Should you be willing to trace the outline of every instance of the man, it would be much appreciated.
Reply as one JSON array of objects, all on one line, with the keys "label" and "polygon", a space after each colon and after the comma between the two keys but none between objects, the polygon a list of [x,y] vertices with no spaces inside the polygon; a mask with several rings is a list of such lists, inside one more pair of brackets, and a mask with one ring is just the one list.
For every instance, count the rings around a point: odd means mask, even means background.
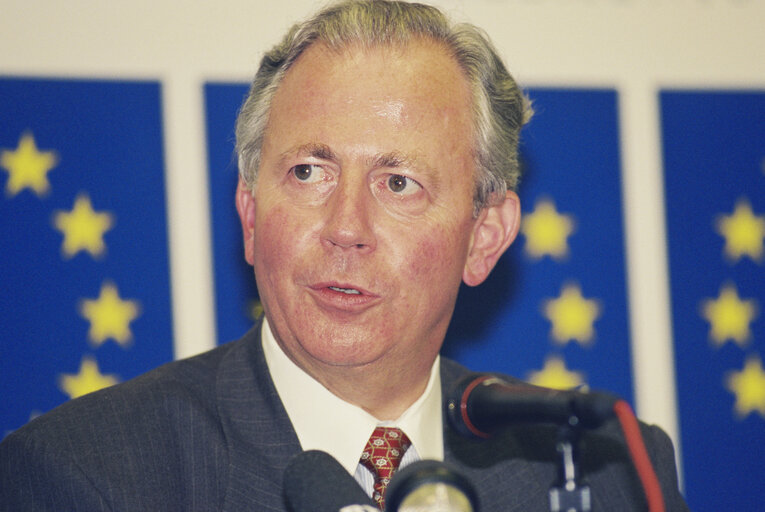
[{"label": "man", "polygon": [[[334,456],[380,504],[384,487],[362,460],[367,441],[378,426],[399,428],[384,433],[405,441],[402,465],[418,459],[443,459],[468,477],[476,487],[484,510],[548,510],[547,490],[555,480],[554,428],[541,426],[516,427],[487,442],[459,438],[442,420],[442,392],[468,371],[437,356],[453,311],[460,281],[473,286],[483,282],[519,230],[519,201],[512,188],[518,180],[517,135],[528,114],[526,101],[488,42],[471,26],[451,26],[438,10],[420,5],[353,1],[333,6],[293,29],[263,60],[236,124],[241,177],[235,200],[243,231],[246,259],[253,266],[266,318],[242,339],[192,359],[169,364],[131,382],[71,402],[8,437],[0,452],[0,497],[7,510],[285,510],[281,476],[290,458],[301,450],[320,448]],[[611,425],[583,439],[583,467],[590,480],[596,510],[641,510],[645,502],[619,437]],[[671,446],[661,430],[643,429],[671,511],[685,508],[677,490]]]}]

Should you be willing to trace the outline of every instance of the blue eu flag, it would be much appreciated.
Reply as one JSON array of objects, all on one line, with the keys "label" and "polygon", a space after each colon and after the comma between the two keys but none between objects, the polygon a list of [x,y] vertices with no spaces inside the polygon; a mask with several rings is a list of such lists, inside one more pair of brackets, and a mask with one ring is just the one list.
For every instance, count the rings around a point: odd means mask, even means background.
[{"label": "blue eu flag", "polygon": [[660,94],[670,272],[681,444],[687,501],[692,510],[758,510],[762,508],[762,484],[765,473],[765,373],[762,359],[765,352],[765,276],[763,243],[765,239],[765,92],[666,90]]},{"label": "blue eu flag", "polygon": [[3,335],[0,345],[0,382],[3,398],[0,402],[0,434],[5,434],[64,401],[135,376],[172,359],[171,313],[160,92],[158,82],[0,78],[0,211],[1,267],[0,305]]}]

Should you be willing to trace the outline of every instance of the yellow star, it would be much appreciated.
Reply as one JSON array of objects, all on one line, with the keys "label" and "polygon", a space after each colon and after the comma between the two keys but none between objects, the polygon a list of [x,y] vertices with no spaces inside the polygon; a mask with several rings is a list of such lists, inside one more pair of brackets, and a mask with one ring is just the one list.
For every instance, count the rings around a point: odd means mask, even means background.
[{"label": "yellow star", "polygon": [[741,300],[734,285],[729,283],[723,286],[717,299],[708,299],[702,302],[701,314],[710,324],[709,338],[718,346],[723,345],[727,340],[731,340],[744,347],[751,338],[750,324],[757,315],[757,304],[755,300]]},{"label": "yellow star", "polygon": [[82,359],[80,368],[78,374],[62,374],[59,378],[59,386],[62,391],[72,399],[77,398],[84,395],[110,386],[119,382],[119,379],[114,375],[104,375],[100,373],[97,362],[93,359],[87,356]]},{"label": "yellow star", "polygon": [[529,374],[528,381],[532,384],[539,386],[556,389],[570,389],[581,385],[584,381],[581,373],[570,371],[566,368],[565,363],[561,358],[553,356],[546,359],[543,369]]},{"label": "yellow star", "polygon": [[558,298],[545,301],[543,308],[544,315],[552,324],[552,338],[560,344],[564,344],[570,340],[575,340],[584,345],[589,345],[594,337],[593,323],[600,314],[600,308],[598,301],[586,299],[582,296],[579,286],[575,285],[565,285]]},{"label": "yellow star", "polygon": [[113,227],[113,216],[108,213],[95,212],[87,195],[78,194],[71,212],[58,211],[54,216],[54,226],[65,235],[62,246],[62,251],[65,257],[70,258],[80,251],[88,251],[94,258],[102,255],[105,249],[103,239],[104,233]]},{"label": "yellow star", "polygon": [[736,396],[735,409],[739,417],[742,418],[755,411],[759,412],[761,416],[765,417],[765,372],[763,369],[761,360],[757,357],[749,357],[746,361],[743,370],[739,372],[733,371],[728,374],[726,380],[726,387]]},{"label": "yellow star", "polygon": [[120,299],[117,288],[109,282],[103,284],[98,299],[94,300],[83,299],[80,304],[80,314],[91,322],[88,338],[97,347],[111,337],[125,348],[133,338],[129,323],[139,315],[139,302],[128,300],[124,301]]},{"label": "yellow star", "polygon": [[528,255],[537,259],[547,255],[557,259],[567,256],[569,250],[566,238],[574,231],[574,222],[570,216],[557,213],[554,202],[547,200],[540,200],[535,206],[534,212],[525,216],[522,221],[521,230],[526,238],[525,250]]},{"label": "yellow star", "polygon": [[6,187],[6,193],[13,197],[25,188],[30,188],[40,197],[49,192],[50,184],[47,178],[47,173],[58,164],[58,157],[54,151],[39,151],[32,133],[25,133],[21,136],[16,151],[6,150],[0,151],[0,166],[6,169],[9,174],[9,178]]},{"label": "yellow star", "polygon": [[716,224],[717,230],[725,239],[724,252],[729,259],[736,263],[744,254],[759,264],[762,260],[764,243],[765,239],[765,216],[755,216],[748,201],[742,198],[737,201],[734,212],[728,216],[722,215],[718,217]]}]

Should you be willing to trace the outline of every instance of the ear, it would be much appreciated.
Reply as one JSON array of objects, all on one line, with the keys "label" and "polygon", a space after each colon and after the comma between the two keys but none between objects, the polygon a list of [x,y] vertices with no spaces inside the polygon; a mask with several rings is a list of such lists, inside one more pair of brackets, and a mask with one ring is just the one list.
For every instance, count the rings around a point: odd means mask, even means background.
[{"label": "ear", "polygon": [[516,193],[508,190],[502,203],[484,208],[480,213],[474,226],[467,259],[463,272],[463,281],[470,286],[477,286],[485,280],[501,256],[512,243],[517,236],[520,224],[520,201]]},{"label": "ear", "polygon": [[255,214],[255,200],[252,193],[240,178],[237,187],[235,201],[242,228],[245,253],[245,259],[250,265],[254,265],[254,236]]}]

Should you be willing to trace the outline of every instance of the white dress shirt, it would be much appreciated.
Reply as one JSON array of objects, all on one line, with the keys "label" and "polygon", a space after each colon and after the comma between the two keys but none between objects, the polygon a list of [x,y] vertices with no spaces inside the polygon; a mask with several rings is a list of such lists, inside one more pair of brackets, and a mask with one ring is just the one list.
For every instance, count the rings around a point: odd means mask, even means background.
[{"label": "white dress shirt", "polygon": [[295,430],[303,450],[317,449],[329,453],[348,471],[371,496],[373,479],[371,472],[358,461],[373,430],[378,426],[398,427],[407,434],[412,444],[401,461],[401,467],[421,459],[443,460],[443,438],[440,369],[440,356],[434,361],[427,387],[423,393],[398,419],[391,421],[380,421],[362,409],[339,398],[293,363],[277,343],[266,320],[263,320],[261,336],[265,358],[277,391]]}]

